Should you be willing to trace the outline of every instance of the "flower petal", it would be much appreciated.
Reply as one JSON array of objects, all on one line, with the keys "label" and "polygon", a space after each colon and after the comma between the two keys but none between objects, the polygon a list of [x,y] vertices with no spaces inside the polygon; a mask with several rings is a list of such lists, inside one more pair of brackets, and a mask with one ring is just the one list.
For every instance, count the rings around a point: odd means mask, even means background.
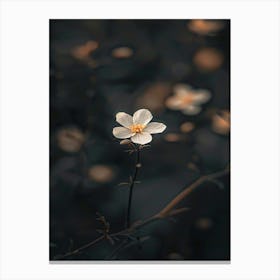
[{"label": "flower petal", "polygon": [[197,114],[201,111],[201,107],[193,105],[189,105],[185,107],[183,111],[184,114],[189,115],[195,115]]},{"label": "flower petal", "polygon": [[145,125],[149,123],[153,117],[150,111],[146,109],[141,109],[137,111],[136,111],[133,116],[133,120],[134,124],[141,124]]},{"label": "flower petal", "polygon": [[211,97],[211,95],[209,91],[205,90],[199,90],[193,95],[194,101],[194,103],[197,104],[206,103]]},{"label": "flower petal", "polygon": [[149,133],[145,132],[141,132],[143,133],[138,133],[131,137],[132,142],[134,142],[134,143],[143,145],[148,143],[152,141],[152,137]]},{"label": "flower petal", "polygon": [[176,97],[184,97],[189,94],[192,90],[192,89],[189,85],[183,84],[176,84],[173,89],[173,90],[175,93]]},{"label": "flower petal", "polygon": [[166,129],[166,125],[162,124],[164,123],[155,122],[151,122],[144,128],[143,132],[147,132],[152,134],[161,133]]},{"label": "flower petal", "polygon": [[178,110],[180,109],[182,104],[181,99],[174,96],[170,97],[166,100],[166,103],[165,103],[168,108],[174,110]]},{"label": "flower petal", "polygon": [[122,127],[114,127],[112,132],[115,137],[119,139],[124,139],[129,138],[135,134],[136,133],[132,133],[128,128]]},{"label": "flower petal", "polygon": [[116,114],[116,121],[123,126],[127,128],[129,128],[132,124],[133,126],[133,120],[132,116],[124,112],[120,112]]}]

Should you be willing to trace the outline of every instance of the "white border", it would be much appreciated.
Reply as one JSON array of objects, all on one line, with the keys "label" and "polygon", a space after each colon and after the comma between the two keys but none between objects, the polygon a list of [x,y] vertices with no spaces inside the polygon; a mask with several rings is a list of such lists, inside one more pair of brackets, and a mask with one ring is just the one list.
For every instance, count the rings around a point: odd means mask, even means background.
[{"label": "white border", "polygon": [[[129,1],[21,1],[1,1],[1,182],[1,279],[26,279],[30,280],[51,279],[140,279],[267,279],[279,279],[279,181],[279,64],[279,1]],[[230,18],[232,27],[232,200],[232,225],[231,264],[155,264],[104,265],[100,264],[75,265],[65,264],[57,265],[49,264],[48,257],[48,88],[48,18]]]}]

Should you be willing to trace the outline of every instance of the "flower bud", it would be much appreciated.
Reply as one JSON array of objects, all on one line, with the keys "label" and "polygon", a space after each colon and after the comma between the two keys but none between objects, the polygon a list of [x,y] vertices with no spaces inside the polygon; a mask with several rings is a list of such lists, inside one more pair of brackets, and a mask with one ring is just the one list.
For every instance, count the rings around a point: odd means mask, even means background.
[{"label": "flower bud", "polygon": [[127,145],[131,143],[132,142],[128,139],[125,139],[120,141],[120,145]]}]

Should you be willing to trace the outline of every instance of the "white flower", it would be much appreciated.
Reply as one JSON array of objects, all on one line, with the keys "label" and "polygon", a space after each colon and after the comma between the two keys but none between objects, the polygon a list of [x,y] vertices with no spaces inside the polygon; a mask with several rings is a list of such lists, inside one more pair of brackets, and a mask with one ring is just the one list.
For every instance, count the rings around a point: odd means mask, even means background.
[{"label": "white flower", "polygon": [[175,94],[167,99],[166,101],[166,105],[169,109],[176,110],[180,110],[185,114],[190,115],[194,115],[198,114],[201,110],[201,104],[205,103],[209,100],[211,96],[209,91],[200,89],[196,90],[192,89],[189,85],[179,84],[174,87],[174,90]]},{"label": "white flower", "polygon": [[156,122],[150,122],[153,117],[150,111],[146,109],[140,109],[133,114],[133,116],[123,112],[116,113],[116,121],[123,126],[121,127],[117,127],[113,128],[113,134],[116,138],[121,139],[126,139],[130,138],[132,142],[143,145],[148,143],[152,141],[152,137],[151,134],[162,133],[166,129],[166,125],[162,123]]}]

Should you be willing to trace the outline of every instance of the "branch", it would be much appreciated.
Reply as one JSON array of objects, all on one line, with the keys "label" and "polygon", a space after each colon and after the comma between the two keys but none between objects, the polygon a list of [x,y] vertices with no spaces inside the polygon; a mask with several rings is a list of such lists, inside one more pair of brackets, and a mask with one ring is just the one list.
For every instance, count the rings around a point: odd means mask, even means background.
[{"label": "branch", "polygon": [[181,192],[170,202],[157,214],[155,215],[159,217],[159,218],[163,218],[164,217],[179,203],[193,191],[199,186],[206,181],[213,180],[222,176],[228,173],[229,171],[229,166],[226,167],[226,168],[218,172],[207,175],[202,176],[192,183],[191,185]]},{"label": "branch", "polygon": [[[175,209],[173,208],[177,205],[203,183],[207,181],[216,179],[229,173],[229,164],[226,168],[220,171],[206,175],[200,177],[196,180],[188,187],[181,192],[164,207],[164,208],[154,215],[142,221],[138,221],[133,224],[128,228],[118,232],[108,235],[112,238],[117,237],[126,237],[133,233],[137,230],[151,223],[161,219],[173,216],[188,210],[187,208],[183,208]],[[55,259],[64,259],[64,258],[78,253],[83,250],[92,246],[100,242],[101,241],[107,239],[103,235],[91,242],[71,252],[69,252],[64,255]]]},{"label": "branch", "polygon": [[70,256],[74,255],[85,249],[90,247],[98,243],[105,238],[104,237],[103,235],[89,243],[82,246],[73,251],[67,253],[61,256],[61,255],[54,258],[54,260],[58,260],[63,259]]}]

